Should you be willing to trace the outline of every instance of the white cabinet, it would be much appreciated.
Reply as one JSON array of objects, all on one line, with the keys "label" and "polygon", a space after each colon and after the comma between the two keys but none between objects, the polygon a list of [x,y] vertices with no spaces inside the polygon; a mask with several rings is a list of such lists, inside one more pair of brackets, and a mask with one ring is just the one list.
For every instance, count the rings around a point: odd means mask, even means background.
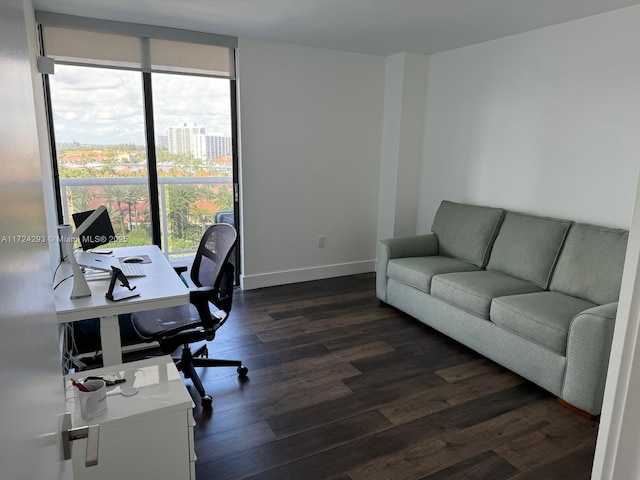
[{"label": "white cabinet", "polygon": [[[75,480],[110,480],[117,479],[156,480],[160,479],[195,480],[195,457],[193,430],[195,424],[192,413],[193,403],[180,375],[170,357],[164,356],[147,360],[112,366],[73,374],[66,377],[68,411],[73,412],[73,427],[99,424],[99,441],[98,466],[85,467],[86,440],[77,440],[73,442],[72,460]],[[81,418],[71,380],[103,375],[112,375],[126,379],[125,383],[107,387],[107,414],[87,421]],[[122,395],[122,388],[137,387],[137,393],[129,396]]]}]

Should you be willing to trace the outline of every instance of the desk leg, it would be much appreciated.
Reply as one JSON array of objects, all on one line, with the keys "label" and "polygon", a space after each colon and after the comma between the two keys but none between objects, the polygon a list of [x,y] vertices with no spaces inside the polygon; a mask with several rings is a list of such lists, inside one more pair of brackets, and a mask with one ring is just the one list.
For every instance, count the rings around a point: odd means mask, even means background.
[{"label": "desk leg", "polygon": [[115,316],[105,316],[100,318],[100,330],[102,346],[103,362],[104,366],[118,365],[122,363],[121,343],[118,316],[114,315]]}]

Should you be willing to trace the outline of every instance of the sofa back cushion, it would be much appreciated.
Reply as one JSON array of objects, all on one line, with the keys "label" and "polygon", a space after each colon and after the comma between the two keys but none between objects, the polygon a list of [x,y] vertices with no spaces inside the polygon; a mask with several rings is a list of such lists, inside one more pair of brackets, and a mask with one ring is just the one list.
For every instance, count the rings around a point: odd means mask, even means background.
[{"label": "sofa back cushion", "polygon": [[564,247],[561,253],[549,289],[587,300],[599,305],[614,302],[618,300],[628,237],[628,231],[585,224],[574,224],[569,232]]},{"label": "sofa back cushion", "polygon": [[490,251],[500,226],[504,213],[503,209],[489,207],[461,204],[443,200],[436,214],[431,230],[438,238],[440,255],[457,258],[483,268],[488,260]]},{"label": "sofa back cushion", "polygon": [[507,212],[505,216],[492,249],[487,269],[497,271],[526,280],[545,289],[549,286],[553,269],[560,253],[563,243],[571,225],[571,221]]}]

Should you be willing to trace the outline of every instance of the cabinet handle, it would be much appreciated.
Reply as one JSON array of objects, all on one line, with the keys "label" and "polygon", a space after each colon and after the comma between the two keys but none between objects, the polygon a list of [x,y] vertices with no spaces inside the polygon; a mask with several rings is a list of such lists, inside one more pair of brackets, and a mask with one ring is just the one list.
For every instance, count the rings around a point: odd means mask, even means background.
[{"label": "cabinet handle", "polygon": [[72,422],[70,413],[65,413],[63,418],[62,431],[61,433],[62,437],[63,455],[65,460],[71,459],[71,442],[78,439],[86,438],[87,442],[86,447],[85,466],[90,467],[98,464],[99,429],[99,425],[95,425],[73,428],[71,428]]}]

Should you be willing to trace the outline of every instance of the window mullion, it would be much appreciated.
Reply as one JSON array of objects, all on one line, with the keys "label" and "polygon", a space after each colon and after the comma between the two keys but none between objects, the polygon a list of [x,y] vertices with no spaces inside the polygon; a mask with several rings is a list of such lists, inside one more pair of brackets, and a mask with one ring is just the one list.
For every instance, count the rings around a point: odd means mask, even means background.
[{"label": "window mullion", "polygon": [[142,72],[145,119],[145,128],[146,140],[149,195],[152,235],[152,242],[162,249],[161,240],[161,224],[158,183],[157,162],[155,142],[155,131],[153,111],[153,103],[151,77],[151,72]]}]

